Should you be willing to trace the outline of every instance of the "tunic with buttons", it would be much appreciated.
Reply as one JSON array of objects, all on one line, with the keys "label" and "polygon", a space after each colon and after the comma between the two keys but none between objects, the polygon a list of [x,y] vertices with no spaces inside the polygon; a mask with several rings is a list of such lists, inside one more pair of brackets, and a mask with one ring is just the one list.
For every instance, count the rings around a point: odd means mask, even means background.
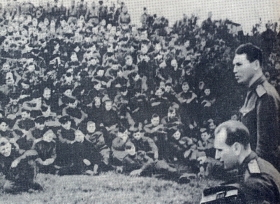
[{"label": "tunic with buttons", "polygon": [[244,125],[248,128],[251,136],[250,141],[251,146],[252,150],[256,152],[258,156],[270,162],[279,170],[279,148],[278,148],[280,141],[280,125],[279,121],[280,111],[280,98],[277,92],[274,87],[270,84],[268,82],[264,76],[262,76],[251,85],[247,93],[244,105],[240,110],[242,114],[242,121]]}]

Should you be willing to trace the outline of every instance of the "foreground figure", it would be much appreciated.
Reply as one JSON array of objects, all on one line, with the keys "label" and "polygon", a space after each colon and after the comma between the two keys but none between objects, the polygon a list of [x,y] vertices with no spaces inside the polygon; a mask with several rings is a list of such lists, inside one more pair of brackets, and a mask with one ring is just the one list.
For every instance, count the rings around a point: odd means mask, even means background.
[{"label": "foreground figure", "polygon": [[7,139],[2,137],[0,140],[0,172],[2,172],[5,177],[5,181],[3,187],[4,192],[15,193],[31,190],[31,189],[39,191],[43,189],[41,185],[35,182],[36,172],[36,166],[35,159],[39,156],[35,150],[27,150],[22,154],[16,149],[12,145]]},{"label": "foreground figure", "polygon": [[262,51],[257,47],[251,44],[244,44],[237,48],[233,62],[234,67],[233,72],[238,83],[244,85],[248,88],[247,95],[243,106],[240,110],[242,117],[242,121],[250,131],[250,141],[251,147],[256,153],[259,156],[273,164],[280,171],[280,164],[279,166],[280,156],[279,147],[280,141],[280,125],[279,121],[280,113],[280,98],[275,88],[268,82],[263,73],[262,68],[263,68],[262,61]]},{"label": "foreground figure", "polygon": [[235,183],[239,184],[240,195],[244,195],[245,200],[243,203],[280,203],[280,174],[269,162],[257,156],[257,154],[251,150],[249,132],[247,128],[240,122],[236,121],[228,121],[221,124],[216,128],[214,146],[216,150],[216,159],[222,162],[225,170],[229,170],[238,169],[238,174],[234,180]]}]

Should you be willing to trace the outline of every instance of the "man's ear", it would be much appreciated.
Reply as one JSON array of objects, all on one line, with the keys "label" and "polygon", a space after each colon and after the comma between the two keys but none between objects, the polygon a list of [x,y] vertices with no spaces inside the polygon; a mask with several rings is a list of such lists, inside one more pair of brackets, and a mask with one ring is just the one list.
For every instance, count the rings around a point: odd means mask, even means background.
[{"label": "man's ear", "polygon": [[253,62],[255,66],[254,70],[255,69],[256,70],[260,68],[260,64],[259,60],[256,60]]},{"label": "man's ear", "polygon": [[238,156],[241,154],[242,149],[242,145],[240,143],[236,142],[232,145],[233,150],[235,155]]}]

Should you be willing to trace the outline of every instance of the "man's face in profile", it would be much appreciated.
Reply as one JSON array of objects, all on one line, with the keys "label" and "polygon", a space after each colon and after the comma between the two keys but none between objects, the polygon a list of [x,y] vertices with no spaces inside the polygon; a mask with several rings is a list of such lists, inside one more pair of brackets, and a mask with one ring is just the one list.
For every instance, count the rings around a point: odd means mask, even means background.
[{"label": "man's face in profile", "polygon": [[219,160],[223,165],[225,170],[231,170],[235,168],[237,166],[238,162],[238,157],[235,152],[234,149],[234,145],[230,146],[225,143],[226,142],[227,134],[225,129],[222,129],[219,133],[215,135],[214,146],[216,150],[216,152],[215,159]]},{"label": "man's face in profile", "polygon": [[243,84],[248,85],[255,74],[256,70],[255,71],[256,65],[255,67],[255,62],[249,62],[249,61],[246,54],[242,54],[240,55],[236,54],[233,61],[234,68],[233,70],[235,77],[235,78],[239,84]]}]

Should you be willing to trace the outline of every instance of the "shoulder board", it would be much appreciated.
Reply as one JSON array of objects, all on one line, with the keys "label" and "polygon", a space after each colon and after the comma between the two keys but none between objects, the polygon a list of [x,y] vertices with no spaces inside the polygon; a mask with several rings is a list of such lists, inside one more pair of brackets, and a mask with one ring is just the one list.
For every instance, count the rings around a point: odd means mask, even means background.
[{"label": "shoulder board", "polygon": [[266,92],[266,90],[263,85],[258,85],[256,89],[256,92],[259,97],[263,96]]},{"label": "shoulder board", "polygon": [[250,174],[257,174],[261,173],[260,168],[258,164],[256,159],[252,160],[248,163],[248,169]]}]

